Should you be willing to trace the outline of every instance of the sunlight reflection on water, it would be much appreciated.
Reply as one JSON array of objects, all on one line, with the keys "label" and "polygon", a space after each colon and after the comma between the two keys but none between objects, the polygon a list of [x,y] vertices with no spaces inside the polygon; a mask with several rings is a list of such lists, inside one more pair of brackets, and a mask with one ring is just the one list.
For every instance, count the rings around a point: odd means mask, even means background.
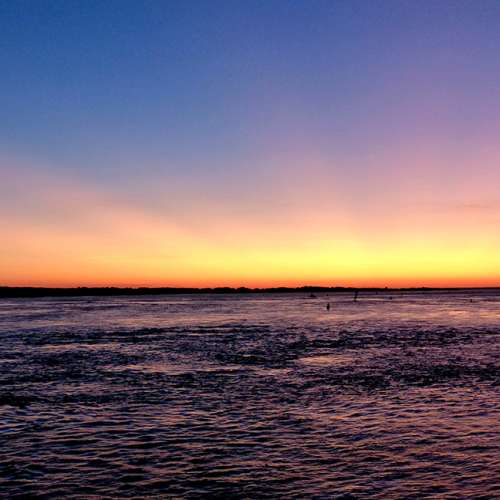
[{"label": "sunlight reflection on water", "polygon": [[7,496],[42,494],[53,496],[183,496],[304,497],[348,494],[375,497],[494,497],[498,493],[500,462],[498,423],[500,415],[499,381],[500,296],[495,290],[461,293],[417,293],[361,294],[357,303],[350,294],[320,295],[314,300],[303,294],[77,298],[0,301],[0,486]]}]

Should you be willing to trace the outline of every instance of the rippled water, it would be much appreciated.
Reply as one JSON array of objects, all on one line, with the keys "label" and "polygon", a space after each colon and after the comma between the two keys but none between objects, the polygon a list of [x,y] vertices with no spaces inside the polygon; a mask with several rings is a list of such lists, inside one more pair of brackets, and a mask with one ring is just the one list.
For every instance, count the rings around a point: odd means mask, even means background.
[{"label": "rippled water", "polygon": [[437,293],[362,294],[355,304],[351,295],[321,295],[313,300],[302,294],[78,298],[0,300],[0,491],[2,496],[163,497],[410,498],[499,498],[500,484],[500,362],[500,293],[491,290],[460,293]]}]

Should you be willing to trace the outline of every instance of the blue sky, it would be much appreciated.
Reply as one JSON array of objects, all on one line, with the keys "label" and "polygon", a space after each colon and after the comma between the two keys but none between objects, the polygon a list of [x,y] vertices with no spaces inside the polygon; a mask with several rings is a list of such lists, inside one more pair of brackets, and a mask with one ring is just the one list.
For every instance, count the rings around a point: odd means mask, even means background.
[{"label": "blue sky", "polygon": [[[419,199],[428,206],[497,206],[494,183],[499,180],[497,146],[500,110],[500,30],[500,3],[491,1],[250,1],[246,2],[66,1],[13,1],[0,4],[0,61],[4,72],[0,81],[0,140],[1,172],[13,179],[18,171],[34,173],[46,183],[68,183],[124,200],[128,205],[190,226],[211,227],[222,213],[236,225],[250,223],[237,214],[255,214],[251,223],[263,228],[263,240],[276,214],[285,226],[308,232],[294,217],[318,202],[318,225],[326,214],[347,213],[358,232],[368,234],[376,212],[381,235],[390,232],[392,212],[410,210]],[[34,193],[20,193],[19,205]],[[451,225],[459,228],[459,214]],[[420,224],[425,233],[427,219]]]}]

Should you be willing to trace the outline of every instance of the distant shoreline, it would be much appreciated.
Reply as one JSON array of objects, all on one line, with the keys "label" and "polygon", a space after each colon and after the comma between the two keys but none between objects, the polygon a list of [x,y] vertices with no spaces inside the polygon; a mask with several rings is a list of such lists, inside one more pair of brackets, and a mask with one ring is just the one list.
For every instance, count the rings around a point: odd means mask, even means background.
[{"label": "distant shoreline", "polygon": [[486,290],[500,290],[500,287],[406,287],[402,288],[374,287],[361,288],[351,287],[328,287],[314,286],[257,288],[237,287],[192,288],[162,287],[81,287],[61,288],[39,287],[20,287],[0,286],[0,298],[26,298],[51,297],[111,296],[154,295],[206,294],[244,294],[291,293],[304,293],[308,294],[325,293],[345,293],[357,291],[361,292],[448,292]]}]

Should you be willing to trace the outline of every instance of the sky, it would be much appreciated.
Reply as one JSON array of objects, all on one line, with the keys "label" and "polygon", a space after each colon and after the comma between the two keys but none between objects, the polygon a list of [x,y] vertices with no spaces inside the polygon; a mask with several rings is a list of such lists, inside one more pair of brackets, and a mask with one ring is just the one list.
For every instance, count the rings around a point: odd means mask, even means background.
[{"label": "sky", "polygon": [[0,4],[0,285],[45,286],[109,285],[128,286],[274,286],[278,285],[385,286],[500,286],[500,1],[311,0],[303,1],[135,1],[13,0]]}]

